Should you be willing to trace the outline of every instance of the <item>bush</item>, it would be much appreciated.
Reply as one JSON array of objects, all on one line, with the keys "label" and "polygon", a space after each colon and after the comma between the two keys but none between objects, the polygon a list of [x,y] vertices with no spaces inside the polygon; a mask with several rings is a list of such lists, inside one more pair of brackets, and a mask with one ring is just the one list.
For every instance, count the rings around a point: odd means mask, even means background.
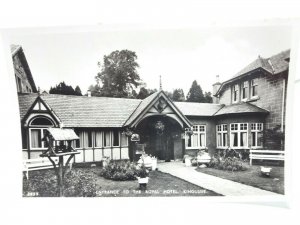
[{"label": "bush", "polygon": [[226,158],[213,156],[209,164],[209,168],[210,167],[222,170],[235,171],[244,171],[248,169],[248,167],[244,161],[236,157],[228,157]]},{"label": "bush", "polygon": [[[89,170],[84,170],[75,169],[66,172],[64,179],[64,196],[69,197],[89,197],[96,196],[95,174],[91,174]],[[56,173],[52,170],[46,170],[42,171],[33,171],[28,181],[24,176],[23,181],[23,196],[27,196],[31,192],[38,193],[38,196],[45,197],[55,197],[59,196],[59,192],[58,187]]]},{"label": "bush", "polygon": [[138,172],[138,166],[128,161],[112,161],[105,167],[104,167],[100,173],[100,176],[104,177],[104,178],[113,180],[117,181],[134,180],[135,180]]}]

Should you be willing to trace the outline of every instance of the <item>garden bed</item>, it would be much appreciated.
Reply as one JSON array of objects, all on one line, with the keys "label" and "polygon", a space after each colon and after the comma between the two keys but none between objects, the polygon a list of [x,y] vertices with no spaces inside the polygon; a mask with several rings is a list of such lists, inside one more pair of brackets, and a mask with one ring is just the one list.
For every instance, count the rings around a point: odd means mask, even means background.
[{"label": "garden bed", "polygon": [[271,175],[270,177],[266,177],[262,176],[260,170],[260,166],[254,166],[254,165],[250,167],[245,171],[237,171],[233,172],[231,171],[221,170],[213,168],[198,168],[196,169],[197,171],[222,178],[230,180],[255,187],[265,190],[275,192],[280,194],[284,194],[284,167],[274,166],[272,166],[272,170]]},{"label": "garden bed", "polygon": [[[92,196],[105,197],[130,197],[171,196],[219,196],[219,194],[202,188],[166,173],[163,173],[159,171],[151,171],[149,175],[149,181],[146,191],[140,191],[137,180],[125,181],[117,181],[106,179],[100,176],[102,168],[97,166],[92,168],[72,168],[72,174],[66,174],[67,179],[65,182],[66,185],[65,196],[87,196],[94,197]],[[55,189],[57,184],[54,170],[49,170],[35,171],[31,171],[29,180],[24,179],[23,184],[23,196],[39,196],[48,197],[57,196],[57,193]]]}]

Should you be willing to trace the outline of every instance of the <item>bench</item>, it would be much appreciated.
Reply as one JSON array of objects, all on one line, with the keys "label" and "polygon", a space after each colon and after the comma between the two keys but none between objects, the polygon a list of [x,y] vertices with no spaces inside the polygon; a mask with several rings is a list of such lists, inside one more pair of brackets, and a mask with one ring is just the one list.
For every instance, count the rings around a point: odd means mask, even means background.
[{"label": "bench", "polygon": [[[31,159],[23,160],[23,170],[26,174],[27,179],[29,179],[29,171],[38,170],[53,168],[53,164],[50,162],[48,158],[37,158],[35,159]],[[54,161],[57,166],[58,164],[58,158],[54,158],[53,161]]]},{"label": "bench", "polygon": [[278,150],[256,150],[250,149],[250,156],[249,154],[250,161],[250,165],[252,165],[252,161],[253,159],[270,160],[279,160],[284,161],[285,157],[285,155],[284,151]]}]

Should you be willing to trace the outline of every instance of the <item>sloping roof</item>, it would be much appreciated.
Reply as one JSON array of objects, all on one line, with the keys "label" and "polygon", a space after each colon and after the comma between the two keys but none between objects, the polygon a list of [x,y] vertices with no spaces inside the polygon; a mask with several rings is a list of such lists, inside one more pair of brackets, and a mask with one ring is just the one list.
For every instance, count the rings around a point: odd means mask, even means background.
[{"label": "sloping roof", "polygon": [[232,77],[237,77],[252,71],[258,68],[262,68],[272,74],[277,74],[283,71],[288,69],[289,64],[286,60],[290,55],[290,50],[286,50],[286,51],[281,52],[268,58],[263,58],[259,56],[258,59],[255,60]]},{"label": "sloping roof", "polygon": [[[65,95],[47,94],[41,94],[40,96],[55,113],[63,123],[64,127],[122,127],[125,122],[141,102],[141,100],[134,99],[116,98],[98,97],[76,96]],[[29,94],[19,94],[19,103],[21,120],[23,118],[38,95],[34,93]]]},{"label": "sloping roof", "polygon": [[140,103],[136,109],[128,119],[124,125],[126,125],[126,126],[131,124],[140,114],[145,108],[148,105],[153,101],[158,94],[160,92],[156,92],[152,94],[146,98],[141,101],[140,102]]},{"label": "sloping roof", "polygon": [[211,116],[215,114],[222,106],[221,104],[201,103],[185,102],[174,102],[174,103],[181,112],[186,116]]},{"label": "sloping roof", "polygon": [[219,89],[215,95],[218,95],[222,90],[224,86],[225,85],[235,81],[238,78],[245,75],[258,69],[263,69],[268,72],[272,75],[275,75],[287,70],[288,70],[289,66],[289,62],[287,60],[290,56],[290,49],[289,49],[279,53],[268,58],[263,58],[259,56],[259,57],[240,71],[236,74],[230,79],[222,83]]},{"label": "sloping roof", "polygon": [[75,140],[80,138],[76,135],[76,134],[73,129],[69,129],[53,128],[49,128],[47,129],[51,135],[54,139],[54,140],[58,141],[62,141]]},{"label": "sloping roof", "polygon": [[270,113],[266,110],[249,103],[242,102],[240,103],[234,104],[225,106],[219,110],[219,111],[214,114],[215,116],[229,114],[234,114],[251,113],[266,113],[264,114]]}]

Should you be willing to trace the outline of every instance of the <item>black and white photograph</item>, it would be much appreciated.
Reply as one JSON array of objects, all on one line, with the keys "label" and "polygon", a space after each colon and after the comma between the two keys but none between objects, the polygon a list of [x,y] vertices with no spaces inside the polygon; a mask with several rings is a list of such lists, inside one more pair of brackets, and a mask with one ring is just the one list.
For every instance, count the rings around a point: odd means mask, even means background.
[{"label": "black and white photograph", "polygon": [[20,114],[20,131],[22,135],[22,145],[20,149],[23,159],[23,197],[120,197],[229,196],[280,196],[285,194],[284,172],[285,168],[285,127],[286,105],[291,47],[291,27],[277,26],[214,27],[198,28],[152,28],[136,27],[120,28],[107,26],[91,27],[79,31],[74,30],[37,29],[32,32],[18,32],[10,36],[10,47]]},{"label": "black and white photograph", "polygon": [[297,223],[299,215],[299,149],[298,136],[299,131],[300,37],[299,10],[295,0],[265,0],[217,0],[111,1],[91,0],[67,2],[61,1],[10,0],[0,2],[0,125],[0,168],[1,224],[141,224],[273,224]]}]

